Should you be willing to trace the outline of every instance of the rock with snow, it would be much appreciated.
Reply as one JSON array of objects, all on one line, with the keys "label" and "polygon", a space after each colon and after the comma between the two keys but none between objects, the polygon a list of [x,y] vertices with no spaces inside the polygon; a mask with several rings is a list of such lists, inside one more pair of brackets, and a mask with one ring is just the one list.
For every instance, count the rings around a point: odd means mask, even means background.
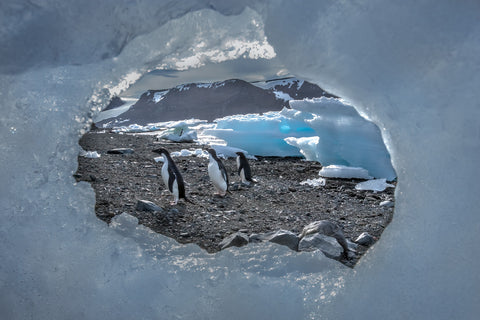
[{"label": "rock with snow", "polygon": [[163,211],[163,209],[154,203],[150,201],[146,200],[138,200],[136,206],[136,210],[141,211]]},{"label": "rock with snow", "polygon": [[262,234],[252,234],[249,238],[251,242],[256,242],[267,241],[287,246],[291,249],[296,251],[298,248],[299,239],[297,235],[290,231],[284,230],[280,230]]},{"label": "rock with snow", "polygon": [[360,234],[354,242],[360,245],[368,246],[372,245],[375,241],[375,238],[372,236],[367,232],[362,232],[364,233]]},{"label": "rock with snow", "polygon": [[[343,249],[346,254],[347,254],[349,250],[347,241],[344,235],[343,231],[340,226],[335,223],[331,221],[325,220],[319,220],[321,221],[316,221],[304,227],[304,228],[299,236],[300,240],[307,236],[313,234],[320,234],[331,237],[335,238],[338,243]],[[300,243],[299,245],[299,251],[300,249]]]},{"label": "rock with snow", "polygon": [[134,150],[130,148],[115,148],[107,151],[108,154],[130,154],[134,153]]},{"label": "rock with snow", "polygon": [[345,250],[340,245],[336,239],[332,237],[317,233],[317,234],[312,235],[302,238],[299,242],[298,251],[312,251],[319,250],[323,252],[327,256],[333,258],[340,258]]},{"label": "rock with snow", "polygon": [[240,247],[245,245],[249,243],[249,239],[248,235],[245,234],[240,232],[237,232],[233,234],[222,240],[219,245],[220,246],[222,250],[232,246]]},{"label": "rock with snow", "polygon": [[380,202],[379,206],[380,204],[380,206],[384,206],[388,208],[394,207],[394,202],[390,200],[387,200]]},{"label": "rock with snow", "polygon": [[374,180],[363,181],[365,182],[358,183],[355,187],[356,190],[369,190],[377,192],[378,191],[380,192],[385,190],[388,187],[394,187],[394,185],[386,183],[386,179],[372,179]]},{"label": "rock with snow", "polygon": [[83,151],[79,154],[82,156],[88,158],[92,158],[92,159],[96,158],[100,158],[102,156],[96,151],[85,151],[81,150]]}]

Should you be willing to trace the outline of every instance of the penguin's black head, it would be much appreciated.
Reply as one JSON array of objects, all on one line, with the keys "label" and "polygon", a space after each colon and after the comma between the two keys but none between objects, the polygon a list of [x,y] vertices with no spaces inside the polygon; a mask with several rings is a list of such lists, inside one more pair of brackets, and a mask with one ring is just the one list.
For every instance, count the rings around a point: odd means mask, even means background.
[{"label": "penguin's black head", "polygon": [[169,152],[164,148],[158,148],[160,149],[156,149],[152,150],[152,152],[157,153],[161,155],[169,155]]},{"label": "penguin's black head", "polygon": [[244,153],[242,152],[236,152],[237,155],[243,158],[244,157],[245,157]]},{"label": "penguin's black head", "polygon": [[208,152],[214,157],[218,156],[216,155],[216,151],[212,148],[208,148],[207,151]]}]

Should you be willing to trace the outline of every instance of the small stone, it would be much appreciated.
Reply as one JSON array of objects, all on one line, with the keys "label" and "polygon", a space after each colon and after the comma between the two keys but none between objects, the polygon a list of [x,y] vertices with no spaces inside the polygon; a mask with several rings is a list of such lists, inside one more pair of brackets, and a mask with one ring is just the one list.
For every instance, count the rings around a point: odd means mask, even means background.
[{"label": "small stone", "polygon": [[354,242],[360,245],[368,246],[372,245],[375,241],[375,238],[368,233],[366,232],[361,233],[359,236]]},{"label": "small stone", "polygon": [[141,211],[162,211],[163,209],[154,203],[150,201],[144,200],[138,200],[136,206],[136,210]]},{"label": "small stone", "polygon": [[109,154],[130,154],[134,153],[134,150],[130,148],[114,148],[116,149],[111,149],[106,152]]},{"label": "small stone", "polygon": [[392,207],[394,206],[394,202],[389,200],[384,201],[380,202],[380,206],[384,206],[388,208]]}]

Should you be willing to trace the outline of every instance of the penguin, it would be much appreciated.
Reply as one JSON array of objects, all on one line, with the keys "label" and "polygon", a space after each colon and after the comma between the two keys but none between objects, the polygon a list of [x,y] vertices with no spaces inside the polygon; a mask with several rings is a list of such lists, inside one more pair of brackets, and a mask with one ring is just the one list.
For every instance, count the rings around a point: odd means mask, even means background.
[{"label": "penguin", "polygon": [[174,162],[169,153],[165,148],[159,148],[151,151],[159,154],[164,157],[164,162],[161,171],[162,178],[165,184],[168,189],[174,196],[174,200],[169,204],[176,205],[181,197],[186,201],[191,202],[186,198],[185,191],[185,187],[183,178]]},{"label": "penguin", "polygon": [[221,161],[217,156],[215,150],[211,148],[207,149],[209,156],[208,173],[216,190],[218,195],[224,197],[228,191],[228,183],[229,185],[228,175],[225,167]]},{"label": "penguin", "polygon": [[244,153],[242,152],[236,152],[237,156],[236,160],[238,172],[239,175],[243,184],[249,185],[255,181],[252,179],[251,170],[248,161]]}]

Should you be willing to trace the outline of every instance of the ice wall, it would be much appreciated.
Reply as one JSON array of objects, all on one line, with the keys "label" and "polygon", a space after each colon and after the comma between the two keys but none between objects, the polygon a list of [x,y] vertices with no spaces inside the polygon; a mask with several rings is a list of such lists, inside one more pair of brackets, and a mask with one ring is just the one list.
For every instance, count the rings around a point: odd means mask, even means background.
[{"label": "ice wall", "polygon": [[[2,113],[0,117],[0,215],[0,313],[4,319],[134,319],[193,319],[253,318],[258,319],[308,319],[474,318],[480,313],[480,263],[476,253],[480,235],[480,218],[477,213],[479,140],[480,30],[478,1],[303,1],[270,1],[260,4],[247,1],[136,1],[44,1],[4,1],[0,6],[0,102]],[[276,245],[249,246],[209,255],[194,246],[178,246],[173,240],[149,233],[128,216],[121,216],[109,228],[94,216],[94,193],[88,184],[74,182],[79,137],[92,110],[107,101],[102,88],[125,84],[173,57],[188,58],[194,50],[224,49],[228,33],[202,47],[198,39],[216,37],[217,23],[231,25],[249,2],[255,8],[242,12],[263,25],[269,42],[292,72],[348,99],[379,126],[386,141],[398,176],[395,217],[380,240],[353,271],[317,254],[295,253]]]}]

